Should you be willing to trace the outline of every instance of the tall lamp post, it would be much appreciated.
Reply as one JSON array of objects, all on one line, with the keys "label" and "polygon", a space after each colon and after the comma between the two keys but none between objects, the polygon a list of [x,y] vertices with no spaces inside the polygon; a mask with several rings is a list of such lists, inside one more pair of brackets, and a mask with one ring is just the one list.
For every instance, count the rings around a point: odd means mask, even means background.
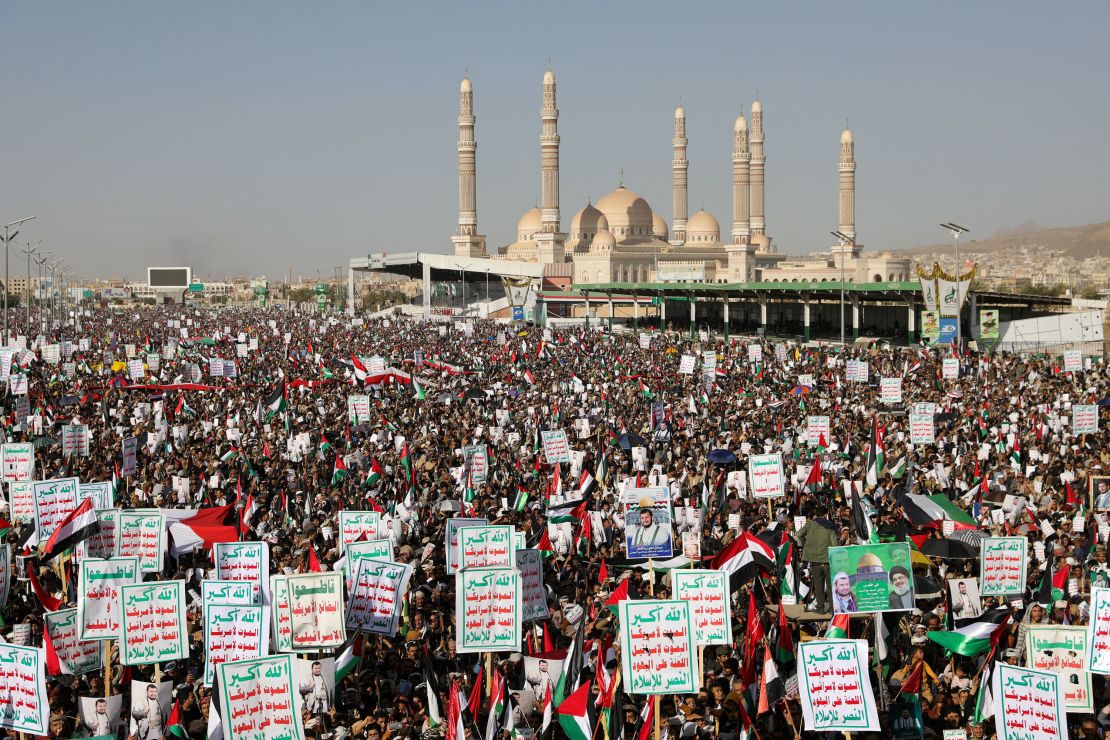
[{"label": "tall lamp post", "polygon": [[4,226],[5,260],[4,297],[3,301],[4,315],[3,328],[4,332],[3,343],[6,346],[9,342],[8,294],[10,285],[9,276],[9,249],[11,241],[19,234],[19,229],[13,233],[9,232],[11,228],[36,218],[36,216],[32,216],[8,223]]},{"label": "tall lamp post", "polygon": [[959,249],[959,239],[961,235],[970,231],[970,229],[950,222],[940,224],[941,227],[949,231],[954,240],[956,265],[955,276],[957,284],[957,346],[962,345],[962,329],[961,325],[962,311],[962,301],[959,294],[959,285],[961,281],[961,265]]},{"label": "tall lamp post", "polygon": [[33,259],[38,267],[37,299],[39,332],[42,333],[43,321],[43,279],[45,266],[49,260],[51,253],[47,253]]},{"label": "tall lamp post", "polygon": [[31,270],[31,256],[38,253],[37,248],[44,240],[40,239],[35,242],[33,246],[29,241],[22,250],[27,258],[27,280],[25,288],[26,314],[26,327],[28,332],[31,324],[30,310],[31,302],[31,284],[30,280]]},{"label": "tall lamp post", "polygon": [[839,231],[830,232],[838,241],[840,249],[840,337],[842,347],[846,342],[845,332],[845,272],[844,257],[845,247],[852,243],[852,239]]},{"label": "tall lamp post", "polygon": [[52,329],[56,319],[57,295],[57,278],[58,270],[64,260],[60,257],[50,264],[51,277],[50,290],[50,326]]}]

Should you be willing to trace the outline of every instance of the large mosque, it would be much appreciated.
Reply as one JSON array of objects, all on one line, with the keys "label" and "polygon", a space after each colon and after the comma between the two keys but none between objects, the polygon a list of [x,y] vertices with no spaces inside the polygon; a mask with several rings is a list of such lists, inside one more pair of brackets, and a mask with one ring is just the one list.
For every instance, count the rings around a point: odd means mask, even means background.
[{"label": "large mosque", "polygon": [[[643,198],[623,185],[574,214],[565,233],[562,228],[559,198],[559,137],[555,74],[549,69],[543,77],[540,148],[541,174],[541,204],[526,211],[517,223],[516,241],[497,250],[500,258],[543,263],[545,278],[571,278],[574,284],[666,282],[839,282],[842,269],[851,283],[911,280],[911,261],[886,252],[871,257],[856,240],[854,139],[847,127],[840,136],[839,181],[839,233],[846,238],[818,257],[795,258],[777,252],[767,231],[764,207],[765,162],[763,110],[759,99],[751,105],[751,123],[741,114],[734,124],[732,163],[733,217],[729,237],[722,239],[719,221],[705,209],[688,216],[687,198],[686,115],[682,105],[675,110],[672,170],[673,195],[671,227]],[[456,256],[487,257],[485,237],[478,233],[476,201],[476,140],[472,82],[464,78],[460,90],[458,159],[459,173],[459,229],[452,239]]]}]

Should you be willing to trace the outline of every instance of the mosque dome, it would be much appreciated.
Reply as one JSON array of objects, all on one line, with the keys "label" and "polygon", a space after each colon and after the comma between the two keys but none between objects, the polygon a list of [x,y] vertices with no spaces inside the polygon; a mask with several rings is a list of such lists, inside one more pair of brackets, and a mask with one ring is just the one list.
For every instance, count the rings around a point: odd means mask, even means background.
[{"label": "mosque dome", "polygon": [[662,241],[667,241],[669,234],[668,226],[662,217],[657,214],[653,214],[652,221],[652,232],[654,237]]},{"label": "mosque dome", "polygon": [[615,237],[622,241],[635,237],[649,238],[653,232],[653,214],[651,208],[643,198],[622,186],[601,198],[596,205],[608,222],[609,229]]},{"label": "mosque dome", "polygon": [[524,213],[518,222],[517,229],[518,234],[517,241],[526,241],[532,239],[533,235],[541,231],[542,212],[538,207],[533,207]]},{"label": "mosque dome", "polygon": [[686,242],[720,242],[720,226],[716,218],[702,208],[688,219],[686,227]]},{"label": "mosque dome", "polygon": [[846,127],[842,133],[840,141],[843,144],[853,143],[853,137],[852,133],[850,129]]},{"label": "mosque dome", "polygon": [[584,208],[575,213],[570,222],[569,232],[572,239],[590,239],[600,231],[609,229],[609,225],[605,215],[590,203]]},{"label": "mosque dome", "polygon": [[616,245],[616,240],[611,231],[606,229],[598,231],[591,244],[590,251],[604,251],[613,249]]}]

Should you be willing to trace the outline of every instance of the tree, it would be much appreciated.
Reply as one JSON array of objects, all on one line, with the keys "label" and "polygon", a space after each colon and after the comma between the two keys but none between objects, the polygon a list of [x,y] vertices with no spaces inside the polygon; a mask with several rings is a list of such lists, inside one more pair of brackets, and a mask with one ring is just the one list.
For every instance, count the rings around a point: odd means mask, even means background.
[{"label": "tree", "polygon": [[315,292],[312,288],[302,287],[290,289],[288,296],[290,300],[295,303],[304,303],[314,301]]}]

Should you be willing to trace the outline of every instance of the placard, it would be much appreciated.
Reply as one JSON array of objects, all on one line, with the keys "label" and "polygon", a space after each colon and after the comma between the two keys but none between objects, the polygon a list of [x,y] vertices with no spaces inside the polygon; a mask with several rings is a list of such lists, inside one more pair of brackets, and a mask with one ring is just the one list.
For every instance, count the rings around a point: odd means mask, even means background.
[{"label": "placard", "polygon": [[626,692],[633,695],[678,694],[696,693],[700,688],[690,602],[679,600],[625,600],[618,603],[622,668]]},{"label": "placard", "polygon": [[785,495],[785,482],[781,454],[777,453],[750,455],[748,459],[749,485],[749,490],[754,498],[761,499],[777,498]]},{"label": "placard", "polygon": [[24,481],[12,482],[8,484],[10,513],[13,520],[20,523],[28,523],[36,521],[35,508],[35,499],[33,487],[33,481]]},{"label": "placard", "polygon": [[77,549],[78,558],[82,560],[86,558],[111,558],[115,556],[118,539],[118,519],[119,509],[111,508],[109,509],[93,509],[97,519],[97,529],[86,539],[78,544]]},{"label": "placard", "polygon": [[297,650],[337,647],[345,641],[343,598],[344,583],[342,572],[330,572],[293,575],[287,576],[292,635],[292,647]]},{"label": "placard", "polygon": [[748,362],[751,364],[758,364],[762,363],[762,346],[758,344],[750,344],[747,348],[747,352]]},{"label": "placard", "polygon": [[345,625],[348,630],[360,630],[393,638],[397,634],[410,578],[412,574],[412,565],[389,562],[365,558],[359,560],[354,570],[354,583],[347,609]]},{"label": "placard", "polygon": [[824,445],[827,447],[830,439],[830,416],[811,415],[807,417],[807,429],[806,433],[807,445],[812,447],[819,446],[824,439]]},{"label": "placard", "polygon": [[77,505],[79,506],[85,499],[92,499],[94,509],[109,509],[115,506],[112,495],[110,482],[79,483],[77,495]]},{"label": "placard", "polygon": [[674,598],[689,602],[695,645],[732,644],[731,604],[728,573],[720,570],[676,569],[671,571]]},{"label": "placard", "polygon": [[1110,675],[1110,588],[1094,586],[1091,590],[1091,599],[1090,618],[1086,628],[1086,665],[1089,672],[1104,675]]},{"label": "placard", "polygon": [[201,584],[201,600],[202,614],[206,614],[208,606],[214,604],[249,606],[253,604],[253,590],[250,583],[241,581],[204,580]]},{"label": "placard", "polygon": [[62,425],[62,441],[63,457],[70,457],[75,456],[82,457],[87,457],[89,453],[89,429],[87,425],[81,424]]},{"label": "placard", "polygon": [[4,443],[0,449],[0,473],[2,473],[2,481],[8,483],[13,482],[32,481],[34,473],[34,463],[35,459],[33,443]]},{"label": "placard", "polygon": [[137,583],[140,579],[137,558],[82,559],[79,566],[77,609],[81,640],[119,640],[122,636],[122,625],[120,617],[122,610],[122,586]]},{"label": "placard", "polygon": [[269,580],[272,603],[272,614],[270,619],[274,649],[278,652],[292,652],[292,638],[291,615],[289,608],[288,587],[285,575],[272,575]]},{"label": "placard", "polygon": [[488,474],[489,462],[487,445],[483,444],[465,446],[462,448],[465,464],[469,472],[470,480],[476,484],[481,484],[485,482]]},{"label": "placard", "polygon": [[996,717],[1002,720],[995,723],[999,740],[1067,740],[1068,735],[1061,677],[1049,672],[1013,666],[1000,662],[994,667],[991,677],[991,685]]},{"label": "placard", "polygon": [[77,506],[78,479],[73,477],[40,481],[34,481],[32,484],[38,540],[45,543],[57,527]]},{"label": "placard", "polygon": [[629,559],[665,559],[673,556],[673,520],[668,489],[664,487],[638,488],[629,487],[625,489],[623,496],[625,523],[624,527],[626,555]]},{"label": "placard", "polygon": [[240,543],[217,543],[213,545],[217,579],[232,581],[246,581],[253,584],[254,606],[269,603],[267,577],[269,573],[269,548],[266,542],[242,542]]},{"label": "placard", "polygon": [[942,359],[942,379],[958,379],[960,366],[958,358],[947,357]]},{"label": "placard", "polygon": [[1093,404],[1074,404],[1072,407],[1072,433],[1076,435],[1088,433],[1093,434],[1098,433],[1098,406]]},{"label": "placard", "polygon": [[[263,611],[264,607],[238,604],[208,604],[204,616],[204,628],[205,662],[203,684],[211,687],[216,674],[216,666],[226,663],[260,657],[264,654],[266,635]],[[249,586],[244,589],[249,592]]]},{"label": "placard", "polygon": [[58,659],[61,675],[79,675],[99,671],[102,666],[102,655],[100,642],[80,640],[80,626],[76,607],[57,611],[44,613],[44,625]]},{"label": "placard", "polygon": [[1091,673],[1087,670],[1088,650],[1088,628],[1083,626],[1052,626],[1029,624],[1026,633],[1026,659],[1027,667],[1052,673],[1062,678],[1065,711],[1069,713],[1094,713]]},{"label": "placard", "polygon": [[542,621],[550,616],[544,587],[543,566],[543,555],[538,549],[516,549],[515,554],[515,560],[516,566],[520,573],[523,599],[522,604],[522,620],[527,621]]},{"label": "placard", "polygon": [[145,665],[189,658],[188,630],[185,614],[185,594],[184,581],[174,580],[124,585],[121,590],[122,612],[122,639],[120,643],[120,661],[122,665]]},{"label": "placard", "polygon": [[695,358],[693,355],[685,354],[681,356],[678,374],[693,375],[695,368]]},{"label": "placard", "polygon": [[542,439],[546,460],[548,464],[571,462],[569,444],[565,430],[559,429],[557,430],[545,430],[541,432]]},{"label": "placard", "polygon": [[381,529],[381,513],[374,511],[351,511],[341,510],[338,517],[340,534],[339,551],[342,555],[346,546],[362,538],[368,539],[378,539],[382,536]]},{"label": "placard", "polygon": [[455,613],[458,636],[455,651],[459,654],[502,651],[511,652],[519,651],[521,644],[521,612],[522,598],[520,574],[515,568],[477,568],[458,571],[457,575]]},{"label": "placard", "polygon": [[829,547],[829,565],[832,579],[833,613],[904,611],[915,609],[915,596],[909,542]]},{"label": "placard", "polygon": [[867,383],[869,380],[869,368],[866,361],[854,360],[846,360],[846,381],[853,382]]},{"label": "placard", "polygon": [[116,558],[134,557],[138,559],[141,573],[158,573],[162,571],[165,548],[165,537],[166,527],[164,515],[160,512],[146,511],[123,511],[119,513],[117,519]]},{"label": "placard", "polygon": [[361,394],[353,394],[348,396],[348,418],[351,426],[371,421],[370,406],[370,396]]},{"label": "placard", "polygon": [[1079,372],[1083,370],[1083,365],[1082,350],[1065,350],[1063,355],[1065,372]]},{"label": "placard", "polygon": [[928,445],[935,444],[935,434],[933,418],[932,414],[911,413],[909,416],[910,438],[910,443],[914,445]]},{"label": "placard", "polygon": [[894,404],[902,402],[902,377],[882,377],[880,380],[880,399],[883,404]]},{"label": "placard", "polygon": [[3,689],[0,693],[0,727],[44,737],[48,735],[50,711],[46,686],[44,649],[0,643],[0,665],[4,665]]},{"label": "placard", "polygon": [[876,702],[868,671],[868,649],[866,640],[838,640],[817,640],[801,643],[797,647],[798,657],[799,697],[801,701],[805,730],[824,732],[880,732]]},{"label": "placard", "polygon": [[514,566],[513,526],[502,526],[478,525],[461,527],[458,531],[458,565],[459,569],[472,568],[510,567]]},{"label": "placard", "polygon": [[467,518],[453,517],[448,519],[445,529],[445,541],[447,573],[452,574],[458,570],[458,532],[462,527],[488,524],[488,520],[481,518]]},{"label": "placard", "polygon": [[224,663],[218,666],[219,686],[225,740],[257,740],[261,738],[281,738],[285,740],[303,740],[304,735],[301,718],[294,699],[294,669],[292,656],[284,655]]},{"label": "placard", "polygon": [[122,469],[121,472],[122,477],[129,477],[134,475],[137,469],[137,438],[133,436],[126,436],[121,442]]},{"label": "placard", "polygon": [[981,596],[992,596],[1025,593],[1028,563],[1027,542],[1024,537],[986,537],[981,542],[980,561],[981,565],[979,582]]}]

